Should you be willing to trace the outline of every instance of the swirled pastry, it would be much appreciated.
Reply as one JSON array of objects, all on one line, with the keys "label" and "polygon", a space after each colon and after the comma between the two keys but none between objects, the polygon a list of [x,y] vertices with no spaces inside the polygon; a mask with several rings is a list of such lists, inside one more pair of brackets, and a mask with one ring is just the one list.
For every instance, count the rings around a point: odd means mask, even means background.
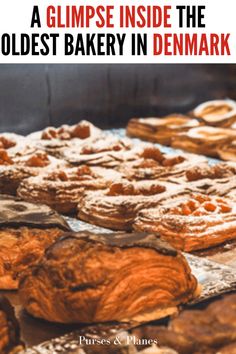
[{"label": "swirled pastry", "polygon": [[23,350],[23,345],[20,340],[20,330],[18,322],[15,316],[14,308],[12,307],[10,303],[6,297],[0,296],[0,353],[3,354],[17,353]]},{"label": "swirled pastry", "polygon": [[192,112],[194,116],[195,117],[203,121],[208,125],[216,126],[229,127],[235,122],[236,122],[236,102],[232,100],[226,99],[224,100],[213,100],[205,102],[197,106]]},{"label": "swirled pastry", "polygon": [[0,212],[0,289],[16,289],[18,286],[18,278],[21,272],[31,265],[37,263],[46,248],[58,237],[64,232],[70,229],[66,222],[57,214],[48,207],[24,202],[20,200],[4,196],[0,196],[1,207]]},{"label": "swirled pastry", "polygon": [[50,170],[49,172],[33,178],[29,178],[21,183],[17,191],[17,195],[27,201],[32,202],[43,203],[50,206],[61,213],[69,214],[74,212],[81,197],[85,191],[94,190],[102,190],[108,188],[110,184],[121,178],[121,174],[120,173],[110,169],[104,169],[99,167],[79,166],[80,167],[58,169],[55,171]]},{"label": "swirled pastry", "polygon": [[16,156],[12,158],[8,155],[7,151],[2,149],[0,152],[0,193],[3,193],[12,195],[16,195],[16,191],[19,185],[23,180],[32,176],[35,176],[44,171],[48,169],[56,168],[58,166],[65,164],[63,161],[54,158],[41,151],[35,151],[34,153],[23,156]]},{"label": "swirled pastry", "polygon": [[134,229],[139,231],[156,232],[158,233],[173,246],[178,249],[186,251],[190,251],[209,248],[223,243],[236,238],[236,204],[226,199],[199,194],[195,194],[187,198],[185,197],[165,207],[146,210],[141,211],[137,217],[134,224]]},{"label": "swirled pastry", "polygon": [[170,145],[172,138],[176,136],[178,133],[187,131],[192,128],[200,126],[200,123],[196,120],[184,115],[178,114],[172,114],[166,117],[158,118],[135,118],[131,119],[128,123],[127,130],[127,134],[132,137],[137,137],[142,139],[160,143],[164,145]]},{"label": "swirled pastry", "polygon": [[110,228],[114,230],[131,230],[135,218],[140,210],[156,207],[160,205],[169,199],[174,199],[189,194],[190,192],[187,186],[186,187],[179,185],[158,182],[150,183],[141,181],[138,185],[130,185],[118,183],[110,187],[109,195],[89,193],[81,199],[78,205],[78,218],[93,224],[104,227]]},{"label": "swirled pastry", "polygon": [[183,255],[173,249],[155,235],[139,233],[133,234],[125,234],[101,235],[82,232],[77,234],[73,233],[68,234],[48,248],[43,259],[35,266],[25,272],[21,279],[19,292],[24,308],[33,316],[54,322],[69,323],[89,323],[115,321],[123,322],[134,321],[142,322],[164,317],[176,311],[176,306],[187,302],[195,297],[199,292],[196,279],[192,274],[189,266]]},{"label": "swirled pastry", "polygon": [[172,140],[171,146],[175,148],[179,148],[190,152],[195,153],[216,157],[218,156],[218,151],[219,147],[236,139],[236,131],[229,129],[216,127],[206,126],[191,129],[186,133],[180,134]]}]

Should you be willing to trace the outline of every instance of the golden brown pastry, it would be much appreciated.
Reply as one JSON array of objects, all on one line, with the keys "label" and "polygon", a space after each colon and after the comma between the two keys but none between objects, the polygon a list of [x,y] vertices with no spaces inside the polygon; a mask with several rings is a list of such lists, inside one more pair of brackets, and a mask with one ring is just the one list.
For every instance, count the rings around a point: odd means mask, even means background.
[{"label": "golden brown pastry", "polygon": [[25,272],[20,281],[19,295],[25,309],[33,316],[54,322],[67,323],[90,323],[116,321],[123,322],[137,321],[142,322],[165,317],[176,311],[176,306],[189,301],[199,294],[199,290],[196,279],[192,274],[189,266],[183,255],[176,251],[164,242],[158,239],[155,235],[139,233],[131,234],[119,234],[105,235],[83,232],[67,234],[48,248],[43,259],[34,267]]},{"label": "golden brown pastry", "polygon": [[[82,198],[81,199],[78,205],[78,218],[93,224],[115,230],[131,230],[135,218],[140,210],[156,207],[160,205],[169,199],[174,199],[180,196],[188,195],[190,192],[187,185],[186,187],[179,185],[161,182],[157,183],[146,183],[142,185],[143,180],[139,184],[132,186],[125,184],[115,184],[110,190],[107,195],[96,193],[89,193]],[[144,195],[140,195],[141,192]]]},{"label": "golden brown pastry", "polygon": [[18,322],[15,316],[14,308],[12,307],[10,303],[6,297],[0,296],[0,354],[10,354],[17,353],[23,350],[23,345],[20,339],[20,330]]},{"label": "golden brown pastry", "polygon": [[219,156],[222,160],[231,161],[235,161],[236,163],[236,139],[232,141],[221,146],[217,149],[217,152]]},{"label": "golden brown pastry", "polygon": [[173,246],[178,249],[186,251],[191,251],[209,248],[223,243],[236,238],[236,204],[226,199],[200,194],[195,194],[188,197],[179,198],[179,200],[172,201],[169,205],[167,200],[167,206],[159,208],[144,210],[139,213],[133,226],[135,230],[139,231],[154,232],[158,233]]},{"label": "golden brown pastry", "polygon": [[23,181],[20,185],[17,191],[17,195],[25,200],[30,202],[41,203],[48,205],[61,213],[69,214],[75,212],[78,202],[85,191],[94,190],[103,190],[109,187],[111,183],[121,178],[121,174],[113,170],[98,167],[80,166],[79,167],[69,168],[60,168],[55,171],[50,170],[49,172]]},{"label": "golden brown pastry", "polygon": [[229,129],[216,127],[206,126],[191,129],[187,132],[179,135],[174,138],[171,143],[171,147],[178,148],[194,153],[201,154],[214,157],[218,157],[218,149],[222,146],[236,139],[236,131]]},{"label": "golden brown pastry", "polygon": [[223,100],[213,100],[205,102],[199,105],[194,109],[192,113],[193,113],[194,117],[198,118],[208,125],[226,127],[230,127],[236,120],[236,102],[229,99]]},{"label": "golden brown pastry", "polygon": [[192,128],[197,127],[201,125],[197,120],[184,115],[178,114],[172,114],[165,117],[159,118],[135,118],[131,119],[128,123],[127,130],[127,134],[132,137],[137,137],[142,139],[160,143],[164,145],[170,145],[172,138],[181,132],[185,132]]},{"label": "golden brown pastry", "polygon": [[65,231],[70,229],[64,219],[51,209],[45,206],[23,202],[20,200],[4,196],[0,196],[0,202],[1,206],[0,213],[0,289],[16,289],[18,286],[18,278],[21,272],[31,265],[37,263],[46,248],[57,238],[62,235]]},{"label": "golden brown pastry", "polygon": [[41,151],[35,151],[34,153],[28,154],[24,156],[16,156],[12,158],[8,155],[7,151],[2,149],[0,152],[0,193],[8,194],[12,195],[16,195],[16,191],[19,185],[23,180],[32,176],[36,176],[40,173],[48,169],[52,169],[66,164],[62,161],[54,158]]}]

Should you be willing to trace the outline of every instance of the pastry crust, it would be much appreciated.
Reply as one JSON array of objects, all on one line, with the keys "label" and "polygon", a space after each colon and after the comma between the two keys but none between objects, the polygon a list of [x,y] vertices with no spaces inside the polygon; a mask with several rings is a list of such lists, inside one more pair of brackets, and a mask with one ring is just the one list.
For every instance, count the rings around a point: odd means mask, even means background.
[{"label": "pastry crust", "polygon": [[223,145],[236,139],[236,132],[230,129],[214,127],[206,126],[191,129],[186,133],[180,134],[173,139],[171,145],[173,147],[182,149],[194,153],[206,155],[214,157],[218,157],[218,152],[219,147]]},{"label": "pastry crust", "polygon": [[186,180],[190,182],[199,180],[207,178],[209,179],[213,179],[214,180],[223,178],[232,177],[236,175],[236,164],[232,163],[233,164],[225,163],[217,163],[219,164],[212,165],[206,164],[198,166],[197,164],[196,166],[189,168],[191,169],[186,170]]},{"label": "pastry crust", "polygon": [[200,126],[200,123],[196,120],[184,115],[178,114],[172,114],[165,117],[159,118],[135,118],[131,119],[128,123],[127,130],[127,134],[132,137],[137,137],[142,139],[160,143],[164,145],[170,145],[172,138],[176,136],[178,133],[187,131],[192,128]]},{"label": "pastry crust", "polygon": [[186,197],[173,202],[162,208],[158,208],[141,211],[137,217],[134,224],[134,229],[138,231],[155,232],[159,233],[163,238],[176,248],[187,252],[197,250],[206,249],[236,238],[236,204],[231,202],[227,199],[199,194],[195,194],[186,198]]},{"label": "pastry crust", "polygon": [[41,151],[34,151],[34,153],[23,156],[15,156],[13,159],[9,156],[6,150],[0,150],[0,193],[6,194],[15,195],[18,187],[23,180],[28,178],[32,176],[36,176],[43,171],[52,169],[56,168],[61,165],[66,164],[62,161],[54,158]]},{"label": "pastry crust", "polygon": [[94,190],[103,190],[107,188],[115,181],[121,179],[121,174],[113,170],[96,167],[81,166],[79,167],[59,169],[56,171],[51,171],[36,177],[30,178],[21,183],[17,191],[17,195],[27,201],[46,204],[61,213],[69,214],[74,213],[81,197],[85,191]]},{"label": "pastry crust", "polygon": [[20,297],[26,310],[32,315],[52,322],[71,323],[88,323],[117,321],[121,322],[134,321],[142,322],[164,317],[180,304],[187,302],[198,295],[197,281],[192,274],[187,262],[183,256],[158,239],[155,235],[137,234],[114,234],[108,237],[104,235],[97,235],[82,232],[77,234],[70,234],[58,241],[47,250],[43,259],[38,265],[25,272],[20,283]]},{"label": "pastry crust", "polygon": [[27,136],[27,139],[33,143],[37,148],[45,151],[49,154],[56,157],[61,158],[65,149],[74,147],[78,148],[87,142],[91,141],[101,135],[103,135],[102,131],[91,123],[87,121],[83,120],[78,123],[78,124],[70,126],[68,125],[63,125],[58,128],[52,127],[48,127],[42,131],[36,132],[31,134]]},{"label": "pastry crust", "polygon": [[181,154],[165,154],[160,151],[157,147],[152,146],[148,146],[143,149],[137,157],[135,161],[127,163],[124,163],[117,169],[124,174],[127,179],[132,180],[143,180],[147,179],[151,180],[158,179],[156,178],[165,180],[172,176],[176,177],[180,177],[185,174],[186,169],[190,169],[192,165],[193,166],[201,164],[205,162],[207,158],[199,156],[185,153]]},{"label": "pastry crust", "polygon": [[193,111],[193,116],[201,120],[208,125],[226,127],[230,127],[236,120],[236,102],[232,100],[226,99],[224,100],[213,100],[205,102],[197,106]]},{"label": "pastry crust", "polygon": [[109,168],[115,168],[119,167],[123,163],[133,161],[135,161],[143,151],[143,147],[147,144],[141,144],[138,146],[134,146],[129,139],[121,139],[109,134],[98,138],[94,140],[84,144],[78,149],[78,147],[73,148],[65,149],[63,153],[63,158],[71,164],[77,166],[83,164],[91,166],[99,166]]},{"label": "pastry crust", "polygon": [[228,143],[219,147],[217,150],[217,152],[219,156],[222,160],[231,161],[235,161],[236,163],[236,138],[235,140]]},{"label": "pastry crust", "polygon": [[[78,205],[78,218],[93,224],[115,230],[131,230],[134,221],[139,211],[144,209],[156,207],[160,205],[169,199],[174,199],[184,195],[188,195],[190,191],[187,186],[185,187],[180,185],[161,183],[161,182],[156,185],[155,194],[151,195],[146,192],[146,195],[140,195],[133,189],[125,189],[124,185],[119,193],[119,188],[115,196],[111,196],[97,193],[89,193],[81,199]],[[140,182],[140,189],[145,188],[141,186]],[[150,189],[152,184],[150,183],[149,187]],[[167,189],[162,191],[163,187]]]},{"label": "pastry crust", "polygon": [[70,229],[66,222],[57,214],[48,207],[23,202],[20,200],[10,198],[5,196],[1,196],[0,225],[0,289],[10,290],[18,288],[18,280],[21,272],[31,265],[36,264],[48,246],[66,231]]}]

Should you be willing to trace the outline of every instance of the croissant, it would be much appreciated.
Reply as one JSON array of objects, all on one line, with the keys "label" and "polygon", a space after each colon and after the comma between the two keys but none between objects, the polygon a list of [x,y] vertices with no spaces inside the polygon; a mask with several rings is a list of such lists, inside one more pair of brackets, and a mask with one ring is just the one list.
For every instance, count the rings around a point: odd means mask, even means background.
[{"label": "croissant", "polygon": [[138,215],[133,226],[136,231],[154,232],[158,233],[173,246],[178,249],[183,250],[188,252],[197,250],[206,249],[236,238],[236,204],[226,199],[200,194],[195,194],[188,197],[184,197],[172,202],[169,206],[146,210],[141,211]]},{"label": "croissant", "polygon": [[53,322],[68,323],[88,323],[117,321],[122,322],[133,321],[142,322],[165,317],[176,311],[176,306],[188,302],[198,295],[200,290],[196,279],[192,274],[189,266],[183,255],[178,252],[152,234],[113,234],[108,237],[104,235],[85,232],[67,234],[47,249],[43,258],[36,266],[29,269],[22,275],[20,283],[19,294],[24,307],[31,315]]},{"label": "croissant", "polygon": [[18,288],[18,280],[20,273],[30,265],[37,263],[43,253],[45,248],[49,246],[52,242],[66,231],[70,229],[66,222],[57,214],[48,207],[24,202],[18,199],[11,198],[6,196],[0,196],[1,207],[0,214],[0,289],[10,290]]}]

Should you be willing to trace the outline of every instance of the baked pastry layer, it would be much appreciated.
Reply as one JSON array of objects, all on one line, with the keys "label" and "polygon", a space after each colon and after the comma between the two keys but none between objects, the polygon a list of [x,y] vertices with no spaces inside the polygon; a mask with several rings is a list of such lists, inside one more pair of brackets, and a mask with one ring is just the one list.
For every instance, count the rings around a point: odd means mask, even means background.
[{"label": "baked pastry layer", "polygon": [[114,321],[125,322],[134,321],[143,322],[167,316],[175,311],[177,305],[187,302],[198,294],[197,282],[191,271],[185,258],[164,242],[158,239],[155,235],[139,234],[128,234],[98,235],[82,232],[77,234],[68,234],[59,240],[47,250],[44,257],[39,264],[25,272],[21,279],[20,286],[20,297],[24,307],[31,315],[54,322],[69,323],[89,323]]},{"label": "baked pastry layer", "polygon": [[97,138],[98,136],[102,135],[102,131],[91,123],[84,120],[72,126],[68,125],[63,125],[58,128],[52,127],[48,127],[42,131],[35,132],[27,136],[27,139],[33,143],[37,148],[42,149],[51,155],[57,157],[61,158],[65,149],[74,147],[79,148],[87,142]]},{"label": "baked pastry layer", "polygon": [[201,126],[201,127],[190,129],[188,132],[177,135],[172,141],[171,146],[175,148],[179,148],[190,152],[200,154],[216,157],[218,156],[217,150],[218,150],[220,146],[224,145],[228,142],[230,142],[236,139],[236,131],[229,129],[216,127],[206,126]]},{"label": "baked pastry layer", "polygon": [[57,168],[59,166],[65,165],[66,163],[62,161],[49,156],[45,152],[39,151],[34,151],[33,153],[27,154],[24,156],[16,156],[12,158],[9,156],[6,150],[0,150],[0,193],[3,193],[12,195],[16,195],[16,191],[18,187],[23,180],[33,176],[36,176],[44,171]]},{"label": "baked pastry layer", "polygon": [[78,202],[85,191],[94,190],[103,190],[107,188],[115,181],[121,179],[121,174],[111,169],[106,169],[98,167],[80,166],[80,167],[57,169],[57,171],[51,171],[40,176],[27,179],[21,183],[17,191],[17,195],[24,199],[31,202],[44,203],[61,213],[69,214],[75,212]]},{"label": "baked pastry layer", "polygon": [[224,100],[213,100],[205,102],[197,106],[192,112],[195,117],[198,118],[203,121],[208,125],[227,127],[230,127],[236,120],[236,102],[232,100],[226,99]]},{"label": "baked pastry layer", "polygon": [[236,163],[236,138],[235,140],[225,144],[225,145],[220,146],[217,150],[217,152],[219,156],[222,160],[226,160],[235,161]]},{"label": "baked pastry layer", "polygon": [[149,188],[145,191],[146,195],[137,195],[141,192],[144,192],[145,185],[141,181],[139,190],[136,186],[130,188],[126,188],[124,184],[123,186],[118,185],[118,188],[113,189],[113,196],[96,193],[89,193],[81,199],[78,205],[78,217],[83,220],[96,225],[113,229],[114,230],[131,230],[135,218],[140,210],[156,207],[160,205],[169,199],[174,199],[180,196],[185,196],[189,194],[188,186],[184,187],[180,185],[163,183],[159,183],[154,185],[153,189],[155,193],[151,194],[152,183],[149,184]]},{"label": "baked pastry layer", "polygon": [[216,197],[197,194],[187,197],[181,198],[168,206],[168,201],[166,207],[146,210],[140,212],[134,224],[134,229],[139,231],[154,232],[158,233],[173,246],[178,249],[186,251],[191,251],[209,248],[223,243],[236,238],[236,205],[229,200]]},{"label": "baked pastry layer", "polygon": [[164,145],[170,145],[172,138],[176,136],[180,132],[188,131],[189,129],[200,126],[200,123],[196,120],[184,115],[178,114],[172,114],[165,117],[159,118],[135,118],[131,119],[128,123],[127,130],[127,134],[132,137],[137,137],[142,139],[160,143]]}]

